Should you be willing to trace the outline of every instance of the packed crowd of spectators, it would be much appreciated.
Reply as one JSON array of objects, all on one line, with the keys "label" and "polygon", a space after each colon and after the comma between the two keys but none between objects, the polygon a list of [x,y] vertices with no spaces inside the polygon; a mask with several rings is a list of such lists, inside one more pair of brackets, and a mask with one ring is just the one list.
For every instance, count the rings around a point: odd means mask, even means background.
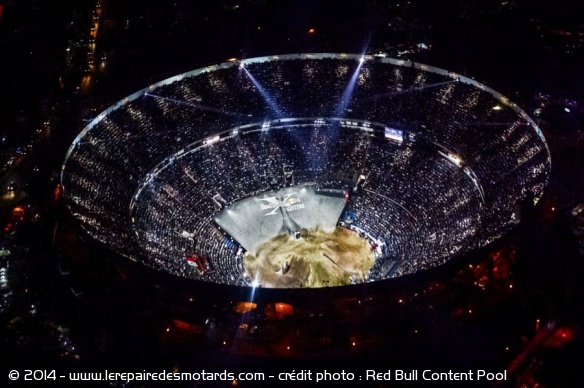
[{"label": "packed crowd of spectators", "polygon": [[[68,208],[90,235],[123,255],[177,275],[228,284],[249,284],[241,263],[241,248],[213,224],[213,215],[235,201],[278,185],[310,182],[360,188],[353,193],[347,210],[358,214],[353,224],[384,243],[384,252],[369,279],[403,275],[444,262],[454,255],[487,244],[512,228],[515,205],[529,194],[540,196],[549,176],[550,164],[546,146],[527,119],[483,89],[442,74],[369,60],[360,65],[353,59],[306,59],[278,60],[219,68],[146,89],[96,121],[74,144],[64,166],[62,183]],[[404,131],[404,142],[391,142],[378,133],[344,126],[337,121],[283,124],[286,118],[313,118],[344,117],[378,123]],[[208,270],[199,271],[184,260],[192,252],[207,258]],[[340,104],[350,79],[357,70],[356,85],[347,105]],[[229,131],[252,123],[268,123],[250,130]],[[292,182],[284,179],[283,166],[292,166]],[[388,273],[386,260],[397,263]],[[213,143],[206,140],[218,134]]]}]

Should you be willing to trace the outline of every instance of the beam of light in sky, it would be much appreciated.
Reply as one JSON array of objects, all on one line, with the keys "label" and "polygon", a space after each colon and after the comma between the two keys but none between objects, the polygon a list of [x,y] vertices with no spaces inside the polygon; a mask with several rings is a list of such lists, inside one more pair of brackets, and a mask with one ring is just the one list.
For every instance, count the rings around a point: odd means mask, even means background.
[{"label": "beam of light in sky", "polygon": [[359,63],[352,76],[343,94],[335,112],[338,117],[344,117],[344,114],[349,104],[357,82],[360,71],[364,62],[365,62],[365,58],[361,56]]},{"label": "beam of light in sky", "polygon": [[244,65],[239,68],[243,69],[256,88],[260,93],[270,108],[276,115],[279,119],[285,116],[283,112],[279,109],[277,104],[269,94],[253,76],[247,69]]}]

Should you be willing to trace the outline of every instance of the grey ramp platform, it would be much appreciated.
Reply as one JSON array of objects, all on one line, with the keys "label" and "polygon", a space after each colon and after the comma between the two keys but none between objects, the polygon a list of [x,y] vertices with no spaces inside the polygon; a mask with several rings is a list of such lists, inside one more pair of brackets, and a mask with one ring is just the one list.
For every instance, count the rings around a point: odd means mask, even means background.
[{"label": "grey ramp platform", "polygon": [[319,226],[325,230],[332,231],[336,225],[345,205],[345,199],[341,197],[336,197],[317,194],[314,185],[288,187],[277,190],[266,191],[255,196],[245,198],[236,202],[215,216],[213,221],[248,251],[253,253],[259,245],[281,233],[289,231],[293,225],[306,229],[310,229]]}]

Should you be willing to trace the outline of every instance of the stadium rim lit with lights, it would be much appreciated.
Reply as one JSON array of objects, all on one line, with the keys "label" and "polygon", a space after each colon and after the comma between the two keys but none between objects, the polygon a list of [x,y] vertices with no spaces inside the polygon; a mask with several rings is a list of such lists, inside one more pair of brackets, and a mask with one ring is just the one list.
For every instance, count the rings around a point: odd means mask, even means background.
[{"label": "stadium rim lit with lights", "polygon": [[[273,56],[231,61],[184,73],[149,86],[119,101],[91,121],[76,138],[66,154],[61,173],[64,201],[71,215],[90,236],[123,257],[174,275],[212,283],[256,287],[258,275],[244,265],[244,257],[262,249],[266,241],[286,234],[292,243],[307,237],[306,230],[339,228],[351,232],[368,243],[374,264],[347,275],[346,284],[367,283],[398,277],[431,268],[489,244],[508,232],[519,222],[518,205],[526,199],[540,200],[552,169],[549,150],[540,129],[526,113],[501,94],[469,78],[434,67],[403,60],[357,55],[323,53]],[[298,259],[294,254],[273,269],[273,277],[286,280]],[[339,251],[339,258],[322,253],[335,269],[347,255]],[[289,287],[306,287],[306,283],[288,280]]]}]

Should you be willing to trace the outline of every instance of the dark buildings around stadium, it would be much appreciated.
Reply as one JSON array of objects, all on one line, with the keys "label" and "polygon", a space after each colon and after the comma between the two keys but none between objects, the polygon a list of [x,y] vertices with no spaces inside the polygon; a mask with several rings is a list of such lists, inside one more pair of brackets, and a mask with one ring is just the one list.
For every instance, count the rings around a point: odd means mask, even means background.
[{"label": "dark buildings around stadium", "polygon": [[[220,370],[282,372],[311,368],[362,373],[367,369],[508,370],[507,386],[572,386],[581,382],[583,308],[580,204],[584,202],[583,145],[582,5],[578,2],[471,2],[299,1],[280,6],[271,1],[89,1],[52,3],[0,1],[0,48],[14,54],[0,63],[2,92],[0,204],[3,238],[0,253],[0,364],[11,369],[37,368],[67,370],[196,370],[216,367]],[[353,191],[356,181],[362,186],[340,218],[387,244],[387,263],[374,268],[369,282],[342,287],[286,290],[258,288],[238,270],[232,278],[233,261],[213,262],[216,257],[234,258],[239,248],[211,230],[212,214],[267,191],[273,177],[283,178],[292,171],[295,185]],[[200,77],[186,77],[176,84],[157,84],[170,77],[208,66],[219,66]],[[415,256],[429,259],[414,269],[391,265],[392,260]],[[351,101],[337,115],[352,74],[358,74]],[[291,84],[277,92],[292,74],[303,74],[306,88]],[[297,53],[352,53],[350,57],[300,57]],[[187,251],[192,247],[208,259],[189,265]],[[428,232],[420,235],[410,216],[427,221]],[[244,65],[257,84],[238,67],[242,59],[267,58]],[[184,170],[206,178],[190,186]],[[207,211],[199,224],[180,217]],[[298,134],[277,121],[293,117]],[[94,130],[75,140],[81,130],[94,122]],[[202,142],[214,140],[219,133],[219,142],[195,150]],[[453,182],[461,190],[442,195]],[[280,151],[286,159],[263,157]],[[120,109],[100,114],[120,101]],[[468,227],[457,228],[454,220],[463,220]],[[188,239],[201,232],[198,245]],[[327,114],[309,114],[317,106]],[[260,85],[273,101],[257,92]],[[414,180],[433,184],[408,186]],[[164,247],[176,253],[170,261]],[[227,174],[229,164],[239,168]]]}]

